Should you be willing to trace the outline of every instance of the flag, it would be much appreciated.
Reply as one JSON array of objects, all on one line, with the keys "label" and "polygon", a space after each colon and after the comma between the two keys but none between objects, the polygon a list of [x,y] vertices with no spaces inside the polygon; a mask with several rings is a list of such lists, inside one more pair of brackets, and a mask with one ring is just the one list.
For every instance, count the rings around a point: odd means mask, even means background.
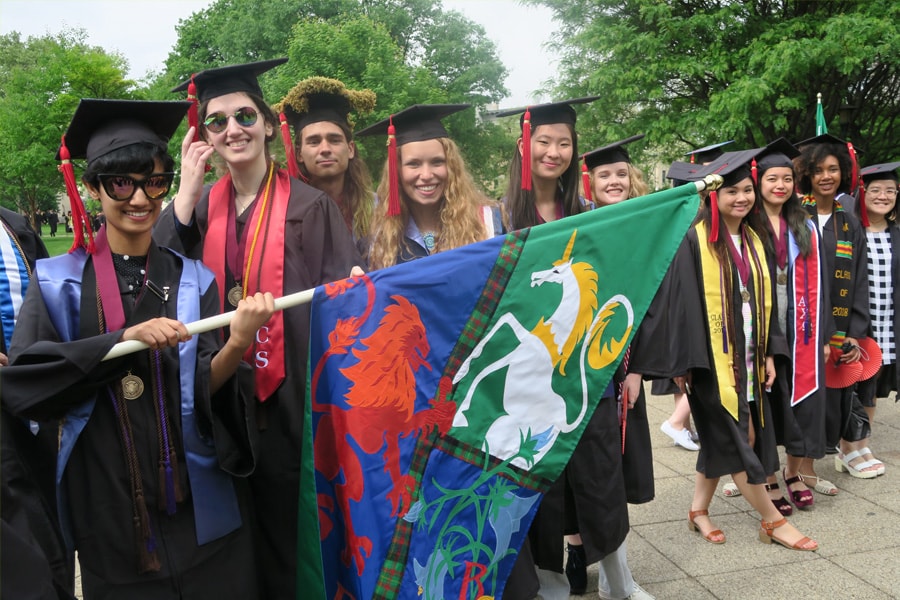
[{"label": "flag", "polygon": [[299,558],[307,568],[299,594],[309,598],[313,578],[320,577],[326,599],[499,597],[542,496],[565,466],[598,401],[602,397],[681,240],[697,212],[699,201],[694,184],[689,184],[315,289],[310,344],[310,401],[316,481],[314,509],[301,512],[301,537],[318,530],[321,554]]},{"label": "flag", "polygon": [[816,121],[816,136],[822,135],[828,133],[828,129],[823,110],[822,99],[822,94],[818,92],[817,96]]}]

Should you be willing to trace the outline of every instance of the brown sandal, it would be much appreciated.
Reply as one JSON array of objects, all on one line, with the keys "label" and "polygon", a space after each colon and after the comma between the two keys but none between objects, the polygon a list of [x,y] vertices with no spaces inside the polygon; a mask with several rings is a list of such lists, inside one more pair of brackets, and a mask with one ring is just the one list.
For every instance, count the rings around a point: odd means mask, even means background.
[{"label": "brown sandal", "polygon": [[[809,538],[805,536],[792,545],[785,541],[774,536],[774,530],[786,524],[787,520],[784,518],[774,522],[768,522],[761,519],[761,528],[759,532],[760,541],[771,544],[773,540],[778,543],[787,548],[800,551],[814,551],[818,549],[818,544]],[[816,545],[812,547],[803,547],[809,542],[813,542]]]},{"label": "brown sandal", "polygon": [[[697,516],[708,516],[708,509],[694,511],[690,509],[689,514],[689,521],[688,525],[690,530],[700,533],[708,542],[715,544],[724,544],[726,540],[723,532],[719,529],[715,529],[704,535],[701,530],[694,521]],[[714,537],[718,537],[721,536],[722,540],[715,540]]]}]

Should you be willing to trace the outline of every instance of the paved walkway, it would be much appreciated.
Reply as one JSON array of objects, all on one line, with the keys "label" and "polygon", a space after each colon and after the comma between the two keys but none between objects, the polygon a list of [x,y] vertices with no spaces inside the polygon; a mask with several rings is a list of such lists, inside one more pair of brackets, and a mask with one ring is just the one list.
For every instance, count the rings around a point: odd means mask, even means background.
[{"label": "paved walkway", "polygon": [[[817,473],[835,484],[841,492],[833,498],[815,493],[815,507],[808,511],[795,511],[790,520],[805,534],[820,542],[818,552],[797,552],[775,544],[763,544],[758,540],[759,517],[742,497],[726,498],[719,489],[710,508],[710,516],[727,537],[725,545],[712,545],[687,529],[687,515],[692,495],[696,454],[675,446],[658,428],[673,408],[672,396],[647,397],[653,444],[656,496],[652,503],[629,507],[632,530],[628,538],[629,562],[636,580],[657,599],[742,599],[855,599],[878,600],[900,598],[900,405],[882,399],[876,415],[872,447],[886,466],[886,474],[870,481],[835,472],[832,455],[816,462]],[[596,566],[589,575],[588,594],[572,598],[596,598]]]}]

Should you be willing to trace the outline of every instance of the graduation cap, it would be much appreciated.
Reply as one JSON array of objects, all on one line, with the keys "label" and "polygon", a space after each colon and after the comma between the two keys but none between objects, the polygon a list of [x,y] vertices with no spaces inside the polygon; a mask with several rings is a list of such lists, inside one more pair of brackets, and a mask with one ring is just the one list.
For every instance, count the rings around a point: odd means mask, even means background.
[{"label": "graduation cap", "polygon": [[887,163],[868,166],[860,170],[860,176],[867,184],[871,181],[876,180],[893,180],[895,183],[898,182],[898,176],[897,169],[900,168],[900,161]]},{"label": "graduation cap", "polygon": [[587,152],[582,155],[585,164],[589,171],[600,165],[610,164],[618,162],[622,162],[631,163],[630,156],[627,150],[624,146],[632,142],[644,138],[646,134],[638,134],[625,139]]},{"label": "graduation cap", "polygon": [[528,118],[532,128],[542,125],[561,123],[569,124],[574,126],[576,122],[576,113],[572,105],[590,103],[601,97],[598,95],[555,102],[533,105],[497,112],[494,116],[499,117],[511,116],[521,114],[520,125],[524,130],[524,121]]},{"label": "graduation cap", "polygon": [[770,168],[783,167],[793,168],[793,159],[800,155],[800,151],[784,137],[780,137],[768,144],[755,158],[757,166],[757,171],[760,175]]},{"label": "graduation cap", "polygon": [[388,216],[396,216],[400,214],[399,184],[397,168],[397,148],[408,143],[448,137],[448,133],[442,124],[441,119],[470,107],[470,104],[419,104],[407,108],[358,132],[356,137],[363,137],[375,135],[386,135],[388,139],[389,185],[389,197]]},{"label": "graduation cap", "polygon": [[[722,176],[724,181],[721,187],[729,187],[734,185],[746,178],[754,179],[751,164],[755,157],[765,149],[763,147],[749,150],[727,152],[711,163],[702,168],[698,174],[701,179],[707,175],[714,174]],[[711,223],[709,241],[714,242],[718,240],[719,226],[719,214],[717,202],[717,192],[713,189],[709,194],[711,217]]]},{"label": "graduation cap", "polygon": [[590,179],[588,172],[598,166],[620,162],[631,163],[630,157],[627,150],[624,146],[629,143],[643,138],[645,134],[639,134],[625,139],[596,149],[588,152],[582,155],[582,181],[585,200],[592,201]]},{"label": "graduation cap", "polygon": [[690,163],[694,164],[696,163],[705,164],[713,161],[722,156],[724,152],[721,148],[734,142],[734,140],[728,140],[730,141],[721,142],[696,149],[684,154],[684,156],[690,156]]},{"label": "graduation cap", "polygon": [[798,143],[797,146],[802,149],[808,146],[813,145],[830,144],[838,146],[845,147],[849,155],[851,166],[851,172],[850,191],[852,193],[859,189],[860,206],[860,219],[863,226],[868,228],[869,224],[867,213],[865,209],[864,189],[859,184],[859,176],[858,155],[863,154],[862,150],[856,149],[851,142],[843,140],[827,133],[823,133]]},{"label": "graduation cap", "polygon": [[495,114],[496,118],[521,114],[520,121],[523,143],[521,189],[526,190],[532,190],[531,163],[531,135],[533,128],[543,125],[562,123],[574,126],[576,122],[576,113],[572,105],[592,102],[601,96],[591,96],[529,106],[499,112]]},{"label": "graduation cap", "polygon": [[689,163],[681,161],[674,161],[670,166],[666,174],[666,178],[672,180],[674,185],[682,185],[686,182],[698,181],[702,178],[701,171],[705,169],[704,165],[693,163]]},{"label": "graduation cap", "polygon": [[290,124],[298,134],[305,126],[319,122],[331,122],[352,129],[352,122],[349,116],[351,111],[361,114],[371,113],[374,108],[377,97],[374,92],[367,89],[358,91],[347,89],[343,82],[330,78],[316,76],[299,81],[274,108],[279,114],[283,142],[285,149],[290,174],[295,177],[302,177],[297,164],[290,132]]},{"label": "graduation cap", "polygon": [[[86,247],[88,252],[93,252],[93,234],[75,179],[71,158],[85,158],[88,164],[109,153],[134,144],[149,143],[164,150],[191,103],[182,101],[150,101],[82,99],[62,139],[56,158],[61,161],[61,168],[73,216],[74,242],[70,252],[80,247]],[[85,230],[87,234],[87,244],[85,240]]]},{"label": "graduation cap", "polygon": [[171,90],[171,92],[189,91],[190,84],[195,83],[197,90],[197,98],[201,104],[213,98],[236,92],[250,93],[262,97],[262,91],[257,78],[262,74],[286,62],[288,58],[282,57],[280,58],[248,63],[224,66],[205,70],[197,73]]}]

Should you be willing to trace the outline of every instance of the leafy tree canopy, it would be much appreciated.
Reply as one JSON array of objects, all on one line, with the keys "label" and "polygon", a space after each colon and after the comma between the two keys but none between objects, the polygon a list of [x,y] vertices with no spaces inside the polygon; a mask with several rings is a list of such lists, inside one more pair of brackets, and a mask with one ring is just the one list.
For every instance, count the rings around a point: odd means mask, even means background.
[{"label": "leafy tree canopy", "polygon": [[552,8],[561,29],[557,49],[562,57],[557,89],[561,96],[603,95],[587,112],[579,127],[587,148],[644,131],[648,136],[633,148],[662,148],[667,160],[705,144],[734,139],[744,148],[760,146],[782,135],[795,142],[814,136],[816,94],[821,91],[830,133],[849,139],[865,150],[864,163],[896,160],[900,110],[900,4],[852,1],[776,0],[680,0],[672,3],[655,0],[524,0]]},{"label": "leafy tree canopy", "polygon": [[33,215],[36,210],[57,207],[57,195],[65,188],[55,158],[61,139],[81,98],[134,98],[138,94],[134,82],[125,78],[127,63],[123,57],[86,44],[85,30],[73,29],[53,35],[23,39],[16,32],[0,36],[0,157],[0,197],[4,206]]}]

